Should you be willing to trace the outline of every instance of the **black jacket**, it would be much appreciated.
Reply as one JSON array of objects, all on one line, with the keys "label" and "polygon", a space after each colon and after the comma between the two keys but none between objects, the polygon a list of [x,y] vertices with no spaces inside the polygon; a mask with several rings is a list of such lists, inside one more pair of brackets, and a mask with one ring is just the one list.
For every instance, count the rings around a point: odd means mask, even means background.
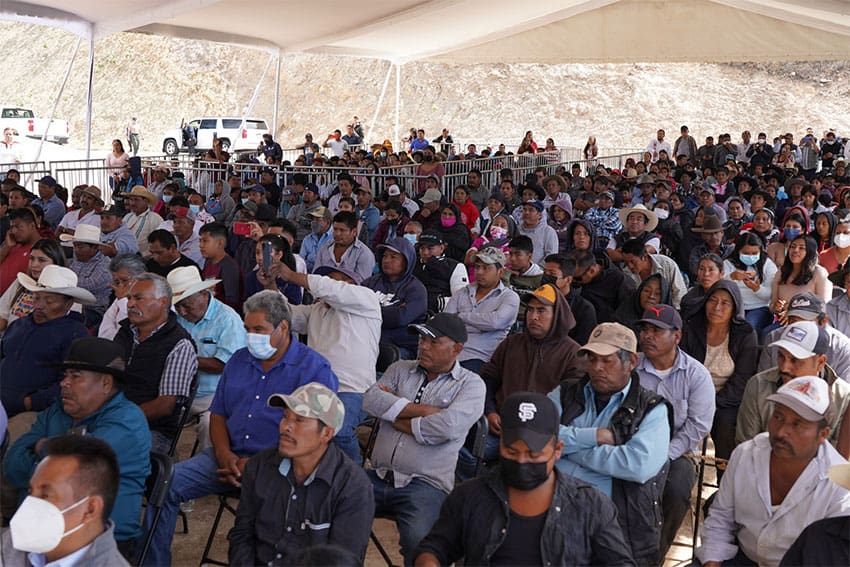
[{"label": "black jacket", "polygon": [[759,354],[756,333],[744,317],[743,303],[737,285],[730,280],[720,280],[708,290],[700,307],[693,316],[689,318],[684,326],[680,348],[701,363],[705,361],[706,353],[707,322],[705,314],[705,302],[718,290],[723,289],[730,293],[735,304],[734,313],[729,332],[729,353],[735,364],[735,369],[716,397],[716,407],[736,408],[740,405],[747,382],[756,372]]},{"label": "black jacket", "polygon": [[[538,545],[545,564],[577,566],[586,565],[634,565],[630,551],[617,521],[617,512],[610,499],[590,485],[559,472],[556,467],[556,487],[539,542],[529,542],[529,545]],[[497,467],[482,478],[475,478],[456,487],[444,501],[438,519],[427,536],[422,540],[416,554],[431,553],[437,557],[441,565],[449,565],[463,558],[465,565],[488,565],[490,558],[504,541],[506,532],[510,528],[507,490]]]}]

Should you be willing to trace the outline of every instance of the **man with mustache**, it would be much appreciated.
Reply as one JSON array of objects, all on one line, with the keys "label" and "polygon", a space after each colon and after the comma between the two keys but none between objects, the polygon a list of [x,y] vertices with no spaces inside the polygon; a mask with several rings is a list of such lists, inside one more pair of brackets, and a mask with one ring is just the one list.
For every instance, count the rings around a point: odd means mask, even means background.
[{"label": "man with mustache", "polygon": [[850,510],[850,491],[836,485],[830,481],[827,474],[830,466],[846,462],[827,441],[830,431],[831,406],[826,382],[818,376],[802,376],[789,381],[767,399],[775,404],[768,425],[768,431],[738,446],[732,454],[718,492],[703,527],[702,544],[695,553],[704,567],[719,567],[726,564],[776,566],[804,527],[820,519],[849,514]]}]

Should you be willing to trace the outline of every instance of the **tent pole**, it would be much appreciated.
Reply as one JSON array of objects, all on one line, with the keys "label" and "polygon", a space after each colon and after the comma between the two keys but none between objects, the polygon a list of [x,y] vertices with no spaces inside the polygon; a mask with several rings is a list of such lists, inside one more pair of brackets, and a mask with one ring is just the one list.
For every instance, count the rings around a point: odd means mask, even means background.
[{"label": "tent pole", "polygon": [[[91,151],[91,141],[93,94],[94,51],[94,30],[92,25],[89,35],[89,67],[87,91],[86,126],[86,159],[90,161]],[[90,172],[87,168],[86,173],[86,182],[88,185]]]},{"label": "tent pole", "polygon": [[399,63],[395,63],[396,72],[395,115],[395,133],[394,135],[395,143],[399,144],[397,151],[401,148],[401,139],[399,135],[399,121],[400,99],[400,69],[401,65]]},{"label": "tent pole", "polygon": [[372,119],[369,124],[369,129],[366,138],[363,142],[365,144],[366,140],[370,140],[372,131],[384,99],[393,69],[392,63],[390,63],[382,88]]},{"label": "tent pole", "polygon": [[46,139],[48,130],[55,116],[56,111],[64,90],[82,41],[82,37],[78,37],[78,40],[70,61],[67,68],[65,75],[61,84],[49,117],[47,125],[41,137],[36,155],[33,161],[39,161],[40,156],[44,143]]},{"label": "tent pole", "polygon": [[280,93],[281,60],[281,50],[277,49],[277,59],[275,81],[275,91],[273,113],[273,126],[274,138],[277,137],[279,101]]}]

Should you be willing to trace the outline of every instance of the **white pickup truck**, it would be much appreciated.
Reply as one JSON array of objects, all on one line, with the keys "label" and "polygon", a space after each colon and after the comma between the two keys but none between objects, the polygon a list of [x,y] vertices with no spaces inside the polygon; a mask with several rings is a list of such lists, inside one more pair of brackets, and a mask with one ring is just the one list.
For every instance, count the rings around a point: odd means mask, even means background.
[{"label": "white pickup truck", "polygon": [[36,118],[32,110],[12,105],[3,105],[0,109],[0,133],[7,128],[12,128],[20,136],[39,139],[47,132],[46,140],[60,144],[66,144],[70,137],[70,128],[67,121],[55,118],[51,121],[43,118]]}]

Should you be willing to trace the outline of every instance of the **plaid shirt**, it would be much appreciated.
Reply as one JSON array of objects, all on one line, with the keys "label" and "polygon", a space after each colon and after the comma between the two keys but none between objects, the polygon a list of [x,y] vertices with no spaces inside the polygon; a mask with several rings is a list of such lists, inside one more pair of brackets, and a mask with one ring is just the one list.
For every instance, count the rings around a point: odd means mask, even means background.
[{"label": "plaid shirt", "polygon": [[[192,341],[188,339],[180,339],[175,345],[167,357],[163,370],[159,387],[159,396],[174,396],[185,399],[189,396],[192,380],[198,368],[197,355]],[[140,344],[137,326],[130,325],[134,343],[133,350]],[[152,331],[151,337],[166,324],[164,323]]]},{"label": "plaid shirt", "polygon": [[592,224],[596,232],[597,237],[612,239],[623,230],[623,226],[619,219],[618,210],[614,206],[604,210],[595,207],[585,212],[584,219]]}]

